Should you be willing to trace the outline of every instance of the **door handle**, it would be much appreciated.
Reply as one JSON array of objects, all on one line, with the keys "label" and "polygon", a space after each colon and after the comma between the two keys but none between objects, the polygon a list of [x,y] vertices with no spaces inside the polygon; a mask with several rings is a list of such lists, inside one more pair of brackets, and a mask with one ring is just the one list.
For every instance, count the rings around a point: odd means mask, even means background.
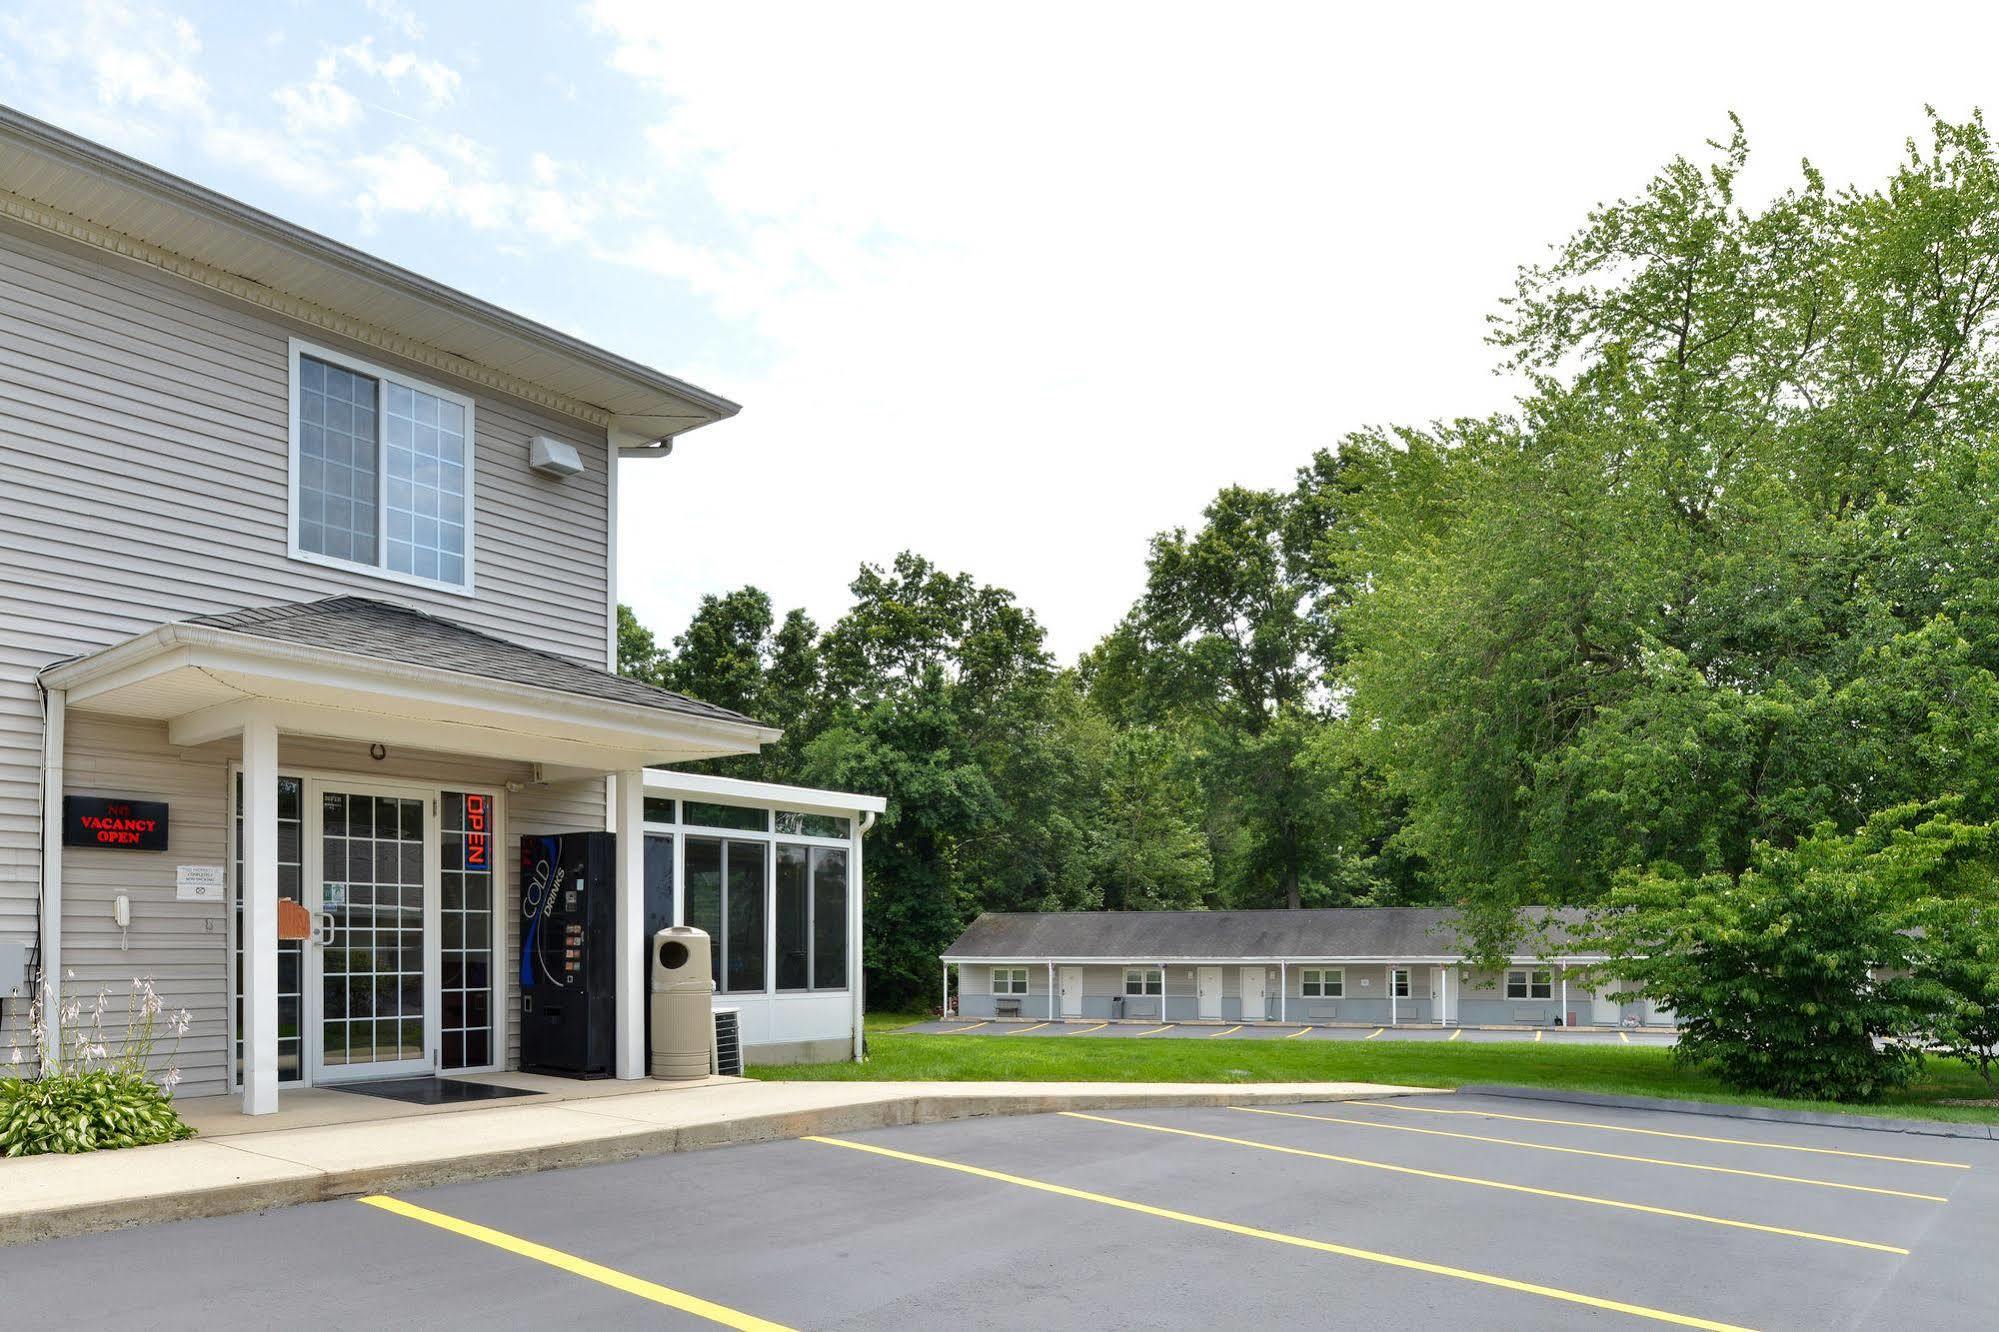
[{"label": "door handle", "polygon": [[315,941],[322,947],[330,947],[334,941],[335,923],[334,918],[331,912],[320,912]]}]

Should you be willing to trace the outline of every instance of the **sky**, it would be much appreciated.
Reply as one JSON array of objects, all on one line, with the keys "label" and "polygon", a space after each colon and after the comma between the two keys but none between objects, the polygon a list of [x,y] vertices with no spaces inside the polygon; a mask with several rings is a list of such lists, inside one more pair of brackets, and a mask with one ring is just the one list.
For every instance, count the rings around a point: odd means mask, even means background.
[{"label": "sky", "polygon": [[1675,153],[1699,154],[1737,112],[1752,135],[1751,192],[1786,186],[1806,155],[1834,181],[1879,182],[1932,105],[1954,117],[1999,100],[1999,8],[1927,6],[1920,24],[1876,5],[1335,4],[806,4],[286,2],[173,4],[0,0],[0,101],[743,403],[740,416],[684,437],[670,458],[626,465],[621,491],[620,594],[664,637],[680,631],[702,595],[753,584],[830,622],[857,567],[908,550],[1011,590],[1039,615],[1063,660],[1093,645],[1142,591],[1148,539],[1192,523],[1223,485],[1284,486],[1316,450],[1359,428],[1492,412],[1512,400],[1484,332],[1518,265],[1539,259],[1599,202],[1632,192]]}]

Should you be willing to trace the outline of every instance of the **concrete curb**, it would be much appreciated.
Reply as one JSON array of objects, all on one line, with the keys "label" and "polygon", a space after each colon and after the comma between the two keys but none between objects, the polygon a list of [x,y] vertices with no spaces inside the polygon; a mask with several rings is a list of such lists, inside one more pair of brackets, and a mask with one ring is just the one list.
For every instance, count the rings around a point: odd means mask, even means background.
[{"label": "concrete curb", "polygon": [[1640,1109],[1746,1120],[1854,1129],[1912,1135],[1979,1140],[1999,1140],[1999,1125],[1878,1117],[1862,1114],[1844,1114],[1718,1102],[1659,1099],[1628,1095],[1594,1093],[1544,1088],[1470,1084],[1457,1087],[1457,1093],[1602,1107]]},{"label": "concrete curb", "polygon": [[[286,1168],[283,1177],[222,1182],[49,1206],[0,1207],[0,1247],[147,1224],[261,1211],[298,1204],[627,1160],[684,1151],[971,1118],[1088,1110],[1294,1104],[1416,1094],[1432,1090],[1389,1086],[1357,1091],[1352,1084],[1260,1090],[1253,1084],[1208,1085],[1190,1091],[1120,1091],[1117,1084],[1105,1084],[1102,1092],[947,1094],[904,1093],[845,1104],[730,1117],[676,1126],[653,1126],[607,1117],[602,1132],[586,1139],[341,1170],[325,1170],[285,1160],[277,1135],[244,1135],[237,1141],[207,1139],[210,1145],[231,1147],[265,1167]],[[136,1154],[172,1150],[169,1146],[129,1149]]]}]

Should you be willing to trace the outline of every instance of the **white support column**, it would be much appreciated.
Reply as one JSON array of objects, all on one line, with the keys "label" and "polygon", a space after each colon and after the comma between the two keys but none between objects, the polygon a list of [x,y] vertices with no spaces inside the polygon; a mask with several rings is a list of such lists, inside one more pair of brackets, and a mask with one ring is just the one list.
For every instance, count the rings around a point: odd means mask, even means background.
[{"label": "white support column", "polygon": [[1391,1005],[1391,1014],[1389,1026],[1393,1027],[1397,1024],[1398,1014],[1398,1004],[1396,990],[1396,968],[1390,966],[1387,971],[1388,987]]},{"label": "white support column", "polygon": [[30,1002],[39,997],[43,1004],[43,1020],[50,1049],[61,1050],[63,851],[61,830],[66,736],[66,690],[50,690],[46,692],[41,791],[41,853],[38,976],[29,977],[34,989]]},{"label": "white support column", "polygon": [[644,904],[643,769],[632,769],[615,776],[616,821],[615,960],[615,1075],[622,1081],[645,1078],[645,1024],[648,1006],[641,992],[646,983],[646,970],[641,964],[647,952],[647,941],[641,937],[644,929]]},{"label": "white support column", "polygon": [[1047,960],[1046,964],[1048,988],[1048,1020],[1053,1020],[1057,1017],[1058,1003],[1055,987],[1055,967],[1052,960]]},{"label": "white support column", "polygon": [[1569,1026],[1568,993],[1567,986],[1566,965],[1562,964],[1558,966],[1560,981],[1560,1007],[1559,1016],[1561,1024],[1565,1027]]},{"label": "white support column", "polygon": [[1288,964],[1286,960],[1280,959],[1279,969],[1280,1011],[1280,1023],[1288,1022]]},{"label": "white support column", "polygon": [[1161,974],[1161,987],[1159,1011],[1159,1020],[1163,1025],[1166,1021],[1168,982],[1168,973],[1166,965],[1163,961],[1157,964]]},{"label": "white support column", "polygon": [[[876,813],[868,812],[859,815],[852,827],[848,901],[849,917],[849,938],[848,963],[851,998],[853,1059],[858,1062],[864,1058],[865,1048],[863,964],[863,898],[865,881],[863,875],[863,839],[876,821]],[[948,962],[945,977],[945,1003],[948,1008]]]},{"label": "white support column", "polygon": [[278,1110],[278,951],[277,900],[278,885],[277,808],[278,759],[276,723],[254,714],[242,731],[243,828],[242,833],[242,885],[243,1044],[242,1107],[246,1115],[265,1115]]},{"label": "white support column", "polygon": [[949,1019],[949,980],[950,964],[948,960],[940,958],[941,987],[940,992],[940,1020]]}]

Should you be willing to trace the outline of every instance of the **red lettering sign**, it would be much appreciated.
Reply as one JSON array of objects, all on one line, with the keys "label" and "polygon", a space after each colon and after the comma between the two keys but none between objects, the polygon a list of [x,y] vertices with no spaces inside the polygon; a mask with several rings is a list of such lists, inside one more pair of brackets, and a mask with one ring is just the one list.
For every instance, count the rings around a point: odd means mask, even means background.
[{"label": "red lettering sign", "polygon": [[65,846],[150,850],[166,850],[168,845],[168,806],[164,803],[92,796],[64,796],[63,842]]},{"label": "red lettering sign", "polygon": [[489,867],[488,797],[468,793],[465,797],[465,865],[467,869],[484,869]]}]

